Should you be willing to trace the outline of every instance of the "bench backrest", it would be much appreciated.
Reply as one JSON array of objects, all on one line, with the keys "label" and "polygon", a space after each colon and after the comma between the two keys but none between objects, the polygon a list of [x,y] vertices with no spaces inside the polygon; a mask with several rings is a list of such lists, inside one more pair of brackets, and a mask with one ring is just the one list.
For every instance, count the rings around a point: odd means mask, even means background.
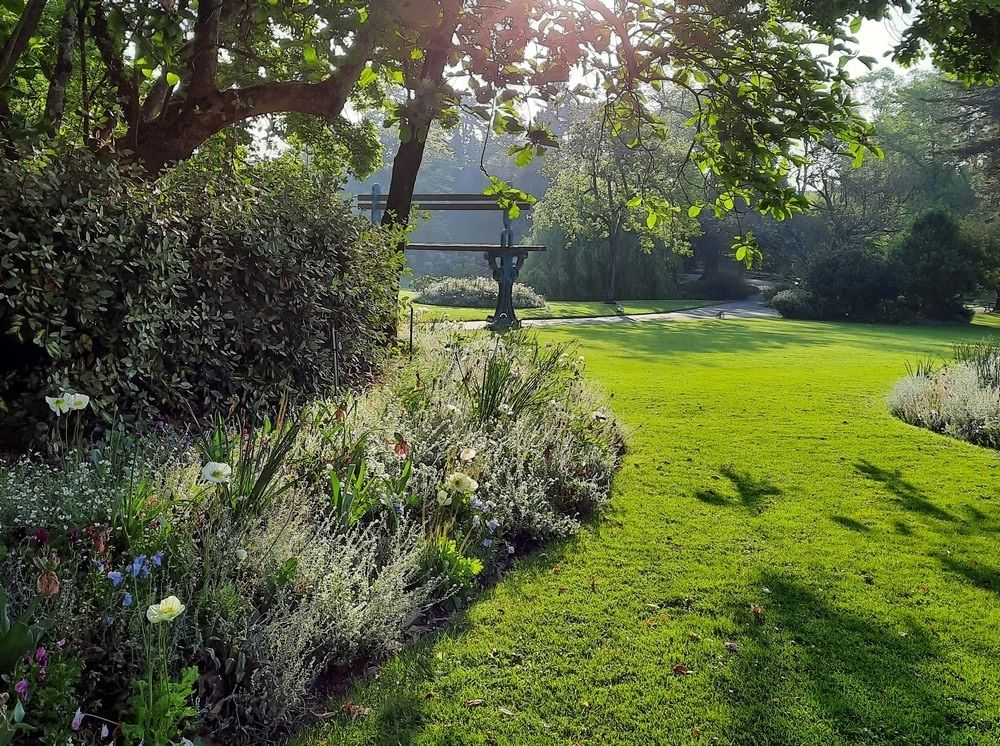
[{"label": "bench backrest", "polygon": [[[417,193],[413,195],[412,204],[415,209],[431,211],[500,211],[504,210],[498,204],[496,197],[479,194],[464,193],[440,194]],[[382,194],[380,184],[374,184],[371,192],[357,195],[358,207],[363,211],[369,212],[372,222],[380,222],[387,203],[387,195]],[[516,205],[522,210],[531,210],[533,203],[519,200]],[[504,224],[508,222],[505,215]]]}]

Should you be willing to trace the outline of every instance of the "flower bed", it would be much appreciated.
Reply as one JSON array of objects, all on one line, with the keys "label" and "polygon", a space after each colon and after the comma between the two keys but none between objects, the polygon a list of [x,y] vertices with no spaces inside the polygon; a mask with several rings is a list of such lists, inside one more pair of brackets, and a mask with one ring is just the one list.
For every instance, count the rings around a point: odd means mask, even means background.
[{"label": "flower bed", "polygon": [[575,532],[581,520],[605,503],[622,445],[618,430],[580,378],[580,365],[565,348],[539,346],[526,337],[423,338],[413,365],[403,366],[392,380],[362,395],[319,401],[256,427],[221,418],[199,435],[114,433],[98,444],[82,443],[80,421],[91,415],[85,398],[72,392],[51,398],[54,419],[49,456],[29,455],[0,465],[0,582],[5,592],[0,601],[0,743],[181,743],[200,734],[220,743],[259,743],[277,740],[307,717],[325,683],[389,653],[453,613],[474,591],[538,543]]},{"label": "flower bed", "polygon": [[[448,306],[480,308],[494,308],[496,304],[497,286],[493,280],[481,277],[469,278],[444,278],[431,283],[422,289],[413,301],[426,304]],[[545,306],[545,298],[529,286],[522,283],[514,283],[512,292],[514,307],[519,308],[540,308]]]},{"label": "flower bed", "polygon": [[919,365],[895,385],[888,398],[888,404],[894,415],[909,423],[988,447],[1000,448],[1000,345],[994,343],[956,345],[954,362],[939,368],[928,362]]}]

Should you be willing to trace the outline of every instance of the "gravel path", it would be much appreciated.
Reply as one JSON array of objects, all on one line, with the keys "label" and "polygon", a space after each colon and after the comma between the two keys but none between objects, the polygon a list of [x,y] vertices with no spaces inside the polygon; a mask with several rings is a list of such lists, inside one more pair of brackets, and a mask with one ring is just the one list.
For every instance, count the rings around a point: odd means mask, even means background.
[{"label": "gravel path", "polygon": [[[526,319],[522,321],[523,328],[531,327],[633,323],[661,321],[739,318],[744,319],[781,318],[777,312],[763,305],[759,297],[746,300],[727,302],[693,309],[669,312],[630,315],[626,314],[594,317],[539,319]],[[482,329],[487,327],[487,323],[479,321],[461,323],[463,329]]]}]

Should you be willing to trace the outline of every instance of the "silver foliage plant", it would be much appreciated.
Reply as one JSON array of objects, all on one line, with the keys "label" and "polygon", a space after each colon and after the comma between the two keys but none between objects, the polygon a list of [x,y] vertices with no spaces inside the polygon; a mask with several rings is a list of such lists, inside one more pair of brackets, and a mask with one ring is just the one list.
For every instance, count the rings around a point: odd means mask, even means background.
[{"label": "silver foliage plant", "polygon": [[1000,348],[993,346],[961,345],[956,350],[956,361],[936,370],[931,366],[920,366],[895,384],[888,397],[888,405],[893,414],[908,423],[988,447],[1000,448],[1000,382],[994,372],[1000,368]]}]

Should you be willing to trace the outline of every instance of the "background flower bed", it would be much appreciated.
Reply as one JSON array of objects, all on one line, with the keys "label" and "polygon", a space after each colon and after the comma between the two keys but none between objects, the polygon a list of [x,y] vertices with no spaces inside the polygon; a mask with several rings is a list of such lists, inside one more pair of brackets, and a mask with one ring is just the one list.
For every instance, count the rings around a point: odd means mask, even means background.
[{"label": "background flower bed", "polygon": [[[436,280],[422,287],[418,296],[414,298],[415,302],[436,305],[482,308],[496,308],[497,286],[494,280],[482,277],[466,277],[464,278],[445,278]],[[540,308],[545,306],[545,298],[529,286],[522,283],[515,283],[513,287],[513,301],[516,308]]]},{"label": "background flower bed", "polygon": [[[173,743],[201,732],[222,743],[259,743],[277,739],[305,718],[318,699],[319,684],[396,650],[406,641],[451,614],[480,583],[502,571],[519,553],[551,538],[569,535],[605,501],[622,446],[620,435],[580,377],[580,362],[561,347],[540,347],[526,337],[509,336],[504,338],[423,338],[413,364],[404,366],[384,385],[356,398],[323,400],[257,428],[222,420],[197,439],[166,431],[138,441],[119,431],[78,458],[50,461],[29,455],[0,468],[0,527],[5,555],[0,575],[10,616],[45,625],[40,640],[23,647],[3,681],[7,701],[0,718],[0,743],[21,715],[15,743],[118,742]],[[56,419],[52,437],[58,442],[75,441],[73,418],[95,416],[85,409],[68,411]]]},{"label": "background flower bed", "polygon": [[955,345],[954,361],[938,368],[932,360],[926,360],[912,368],[910,374],[895,385],[888,398],[889,409],[899,418],[912,424],[988,447],[1000,448],[1000,346],[996,343],[972,343]]}]

